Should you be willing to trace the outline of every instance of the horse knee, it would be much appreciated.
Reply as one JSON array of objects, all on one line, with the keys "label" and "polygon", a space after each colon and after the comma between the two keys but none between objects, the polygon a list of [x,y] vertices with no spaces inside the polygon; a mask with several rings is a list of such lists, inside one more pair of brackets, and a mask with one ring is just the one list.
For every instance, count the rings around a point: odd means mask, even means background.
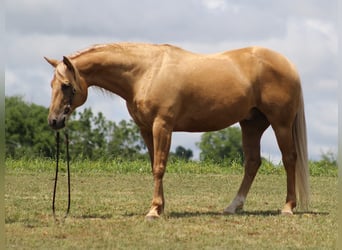
[{"label": "horse knee", "polygon": [[156,165],[154,166],[153,167],[153,176],[157,179],[162,179],[164,175],[165,171],[165,167],[162,165]]},{"label": "horse knee", "polygon": [[259,157],[255,158],[253,158],[247,159],[246,164],[247,165],[254,169],[260,167],[261,163],[261,158]]},{"label": "horse knee", "polygon": [[261,158],[248,158],[250,159],[246,159],[245,164],[245,173],[249,175],[250,176],[255,176],[261,164]]}]

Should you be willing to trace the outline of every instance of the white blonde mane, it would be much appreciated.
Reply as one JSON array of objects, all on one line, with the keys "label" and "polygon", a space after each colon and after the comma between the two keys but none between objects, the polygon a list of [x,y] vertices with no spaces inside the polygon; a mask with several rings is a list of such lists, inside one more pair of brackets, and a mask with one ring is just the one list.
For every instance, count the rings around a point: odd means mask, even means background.
[{"label": "white blonde mane", "polygon": [[114,47],[114,44],[96,44],[92,46],[82,50],[80,50],[76,52],[75,53],[68,56],[71,59],[73,59],[82,55],[86,53],[92,52],[96,50],[109,47],[109,46]]},{"label": "white blonde mane", "polygon": [[73,59],[74,59],[87,53],[96,52],[94,51],[109,49],[115,49],[123,51],[129,49],[147,47],[151,48],[152,47],[164,50],[171,48],[179,50],[183,50],[182,49],[176,46],[171,45],[167,44],[158,44],[138,43],[131,43],[127,42],[125,43],[116,43],[100,44],[96,44],[87,48],[78,51],[68,56],[68,58]]}]

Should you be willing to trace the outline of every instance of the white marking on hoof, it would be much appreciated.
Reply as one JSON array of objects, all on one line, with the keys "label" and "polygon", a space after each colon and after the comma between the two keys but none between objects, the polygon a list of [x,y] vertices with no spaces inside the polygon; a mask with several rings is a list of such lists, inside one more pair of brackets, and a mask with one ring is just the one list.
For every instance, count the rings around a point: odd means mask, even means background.
[{"label": "white marking on hoof", "polygon": [[230,207],[227,207],[227,208],[223,210],[223,214],[228,215],[236,214],[235,213],[235,209]]},{"label": "white marking on hoof", "polygon": [[148,215],[150,214],[146,215],[145,219],[148,221],[153,221],[158,219],[161,217],[158,215]]},{"label": "white marking on hoof", "polygon": [[292,207],[290,203],[286,203],[281,211],[281,214],[284,215],[293,215],[293,210],[292,212],[293,205]]},{"label": "white marking on hoof", "polygon": [[153,220],[161,218],[160,217],[160,213],[159,215],[157,207],[153,207],[153,209],[152,207],[148,213],[145,218],[148,220]]},{"label": "white marking on hoof", "polygon": [[242,210],[244,204],[245,198],[241,196],[236,196],[230,205],[225,209],[224,208],[223,214],[235,214],[238,210]]},{"label": "white marking on hoof", "polygon": [[293,212],[292,211],[287,209],[283,209],[281,212],[281,215],[288,216],[294,215],[293,214]]}]

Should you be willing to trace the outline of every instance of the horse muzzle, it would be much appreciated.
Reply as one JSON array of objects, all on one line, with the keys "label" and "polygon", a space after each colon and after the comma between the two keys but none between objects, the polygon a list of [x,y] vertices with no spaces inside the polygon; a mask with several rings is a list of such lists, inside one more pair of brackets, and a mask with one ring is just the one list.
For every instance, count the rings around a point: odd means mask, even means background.
[{"label": "horse muzzle", "polygon": [[66,117],[65,115],[64,115],[59,118],[48,118],[48,123],[51,128],[55,130],[57,130],[61,129],[65,127]]}]

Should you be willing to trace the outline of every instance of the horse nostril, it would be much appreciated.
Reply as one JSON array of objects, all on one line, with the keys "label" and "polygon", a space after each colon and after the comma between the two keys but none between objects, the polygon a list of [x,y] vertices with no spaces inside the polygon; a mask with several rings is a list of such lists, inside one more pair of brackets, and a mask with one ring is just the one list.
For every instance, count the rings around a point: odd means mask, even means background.
[{"label": "horse nostril", "polygon": [[56,127],[57,123],[57,119],[49,119],[49,125],[52,127]]},{"label": "horse nostril", "polygon": [[66,117],[62,117],[61,119],[56,118],[54,119],[48,119],[48,123],[49,125],[52,129],[57,130],[64,128],[65,126]]}]

